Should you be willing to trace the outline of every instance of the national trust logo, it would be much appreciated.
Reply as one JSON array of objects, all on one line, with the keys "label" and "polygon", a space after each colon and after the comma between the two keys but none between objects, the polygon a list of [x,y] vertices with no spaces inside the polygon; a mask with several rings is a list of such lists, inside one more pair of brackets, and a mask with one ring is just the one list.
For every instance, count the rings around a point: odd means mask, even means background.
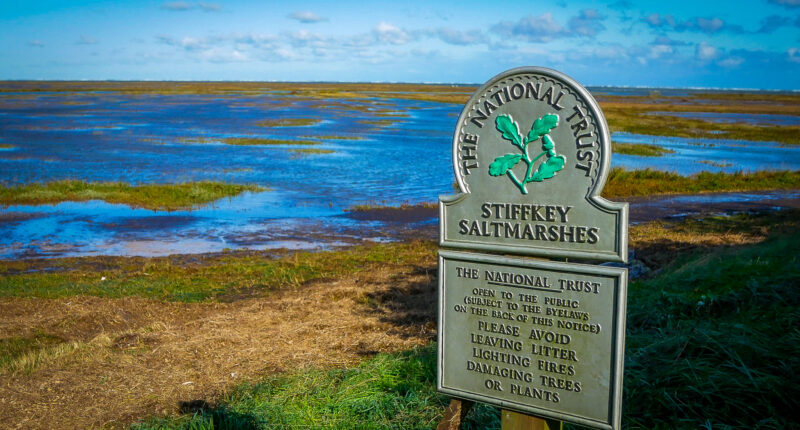
[{"label": "national trust logo", "polygon": [[[558,126],[559,118],[558,114],[547,114],[535,120],[525,139],[521,136],[517,122],[509,114],[497,116],[496,127],[498,131],[502,133],[502,137],[520,150],[521,154],[508,153],[497,158],[489,165],[489,175],[494,176],[502,176],[507,175],[510,179],[520,190],[521,194],[527,194],[526,184],[532,182],[542,182],[555,176],[566,165],[566,156],[557,154],[554,143],[549,135],[550,131]],[[528,146],[541,138],[543,151],[531,159],[528,153]],[[512,170],[520,161],[524,161],[527,166],[524,176],[520,179]],[[539,164],[535,172],[534,170],[537,161],[546,155],[546,159]]]}]

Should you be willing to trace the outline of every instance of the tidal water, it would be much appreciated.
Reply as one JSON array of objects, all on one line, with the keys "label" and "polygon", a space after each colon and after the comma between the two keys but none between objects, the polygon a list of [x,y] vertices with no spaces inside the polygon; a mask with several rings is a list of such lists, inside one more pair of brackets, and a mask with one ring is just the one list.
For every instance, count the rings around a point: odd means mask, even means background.
[{"label": "tidal water", "polygon": [[[0,208],[0,259],[47,256],[110,255],[161,255],[218,251],[241,248],[280,248],[314,249],[364,241],[388,240],[386,222],[357,220],[344,216],[348,207],[361,204],[394,205],[435,201],[438,195],[452,193],[454,181],[450,145],[459,105],[396,99],[301,99],[280,93],[249,95],[129,95],[97,92],[55,93],[5,93],[0,99],[0,182],[7,185],[70,179],[140,183],[172,183],[205,180],[260,184],[273,190],[261,193],[248,193],[192,210],[163,212],[106,203],[98,201],[35,206],[19,205]],[[615,141],[654,144],[676,151],[664,157],[613,156],[612,165],[633,168],[653,168],[687,174],[709,171],[800,169],[800,147],[783,146],[775,143],[654,137],[620,133],[613,136]],[[321,144],[307,147],[289,145],[241,146],[222,144],[221,139],[232,137],[318,140]],[[291,127],[259,127],[257,121],[283,118],[319,119],[315,125]],[[315,148],[334,152],[321,154],[298,154],[290,149]]]}]

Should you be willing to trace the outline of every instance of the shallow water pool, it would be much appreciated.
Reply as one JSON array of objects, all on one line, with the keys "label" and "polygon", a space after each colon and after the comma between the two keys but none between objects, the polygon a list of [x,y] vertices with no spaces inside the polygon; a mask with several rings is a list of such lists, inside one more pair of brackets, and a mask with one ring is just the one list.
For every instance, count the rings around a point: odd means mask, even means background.
[{"label": "shallow water pool", "polygon": [[[345,209],[358,204],[394,205],[435,201],[438,195],[453,193],[451,150],[452,134],[461,105],[382,98],[336,99],[291,97],[284,93],[221,95],[129,95],[104,92],[77,93],[5,93],[0,98],[0,181],[6,185],[67,179],[140,183],[170,183],[206,180],[257,184],[273,188],[271,192],[246,194],[190,211],[161,212],[99,202],[67,202],[56,205],[6,207],[0,215],[0,258],[85,255],[158,255],[220,251],[229,248],[315,248],[367,241],[391,240],[388,223],[344,217]],[[769,143],[656,137],[617,133],[612,137],[616,142],[651,143],[676,151],[663,157],[613,156],[612,165],[633,168],[653,168],[691,174],[704,170],[726,171],[800,168],[800,148]],[[279,145],[245,146],[222,144],[226,138],[247,138],[311,140],[319,143],[311,146]],[[261,127],[258,121],[287,118],[320,120],[309,126]],[[314,148],[334,152],[318,154],[297,154],[291,149]]]}]

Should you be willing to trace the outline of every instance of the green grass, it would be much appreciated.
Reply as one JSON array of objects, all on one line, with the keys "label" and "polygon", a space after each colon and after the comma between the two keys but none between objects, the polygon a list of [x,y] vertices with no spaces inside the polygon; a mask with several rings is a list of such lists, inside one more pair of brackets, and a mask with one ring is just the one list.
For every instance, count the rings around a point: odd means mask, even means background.
[{"label": "green grass", "polygon": [[366,140],[366,138],[362,136],[353,135],[349,136],[343,135],[317,135],[315,136],[309,135],[307,136],[300,136],[301,138],[306,139],[330,140],[344,140],[355,141]]},{"label": "green grass", "polygon": [[371,204],[361,204],[353,205],[344,210],[347,212],[365,212],[377,210],[395,210],[399,211],[419,209],[434,209],[438,208],[438,203],[434,202],[423,202],[425,203],[413,204],[404,203],[398,206],[387,206],[375,203]]},{"label": "green grass", "polygon": [[412,242],[356,247],[341,251],[317,252],[300,252],[275,259],[263,252],[242,252],[217,255],[146,258],[138,257],[91,257],[12,261],[0,261],[0,297],[26,297],[55,298],[88,295],[102,297],[119,297],[134,296],[172,301],[194,302],[208,300],[222,300],[263,295],[277,288],[293,288],[311,280],[349,275],[380,266],[412,263],[434,258],[436,248],[434,242]]},{"label": "green grass", "polygon": [[[450,399],[435,392],[436,353],[435,345],[426,347],[395,354],[381,354],[352,369],[310,370],[268,378],[258,382],[242,384],[222,399],[217,407],[199,411],[194,414],[176,418],[153,418],[132,426],[137,430],[174,429],[217,429],[221,428],[238,429],[332,428],[343,429],[434,429]],[[481,413],[486,407],[478,407],[463,429],[495,427],[499,424],[499,416],[493,413]]]},{"label": "green grass", "polygon": [[292,149],[288,151],[295,154],[299,156],[318,154],[331,154],[336,152],[333,150],[313,148],[304,148],[300,149]]},{"label": "green grass", "polygon": [[631,428],[735,428],[790,428],[798,423],[793,419],[800,405],[800,387],[795,379],[800,367],[800,270],[800,233],[794,232],[757,245],[688,256],[676,262],[655,279],[632,283],[629,291],[624,418]]},{"label": "green grass", "polygon": [[674,153],[674,151],[657,145],[644,144],[620,143],[612,142],[612,151],[615,153],[629,155],[655,157],[662,156],[665,154]]},{"label": "green grass", "polygon": [[243,137],[239,137],[235,138],[227,138],[220,140],[224,143],[230,145],[238,145],[242,146],[249,145],[317,145],[321,143],[319,141],[305,140],[293,140],[281,139],[265,138]]},{"label": "green grass", "polygon": [[648,169],[642,170],[627,170],[620,168],[615,168],[610,171],[607,183],[602,192],[603,197],[619,197],[653,195],[658,194],[693,193],[733,191],[745,191],[779,189],[800,189],[800,171],[760,171],[753,173],[717,173],[703,172],[688,177],[673,173]]},{"label": "green grass", "polygon": [[0,338],[0,369],[6,368],[19,358],[25,355],[42,349],[51,346],[57,345],[65,341],[57,336],[50,335],[37,330],[27,336],[17,336]]},{"label": "green grass", "polygon": [[742,123],[724,123],[705,121],[697,119],[683,118],[667,115],[654,115],[646,114],[650,110],[659,110],[659,105],[655,104],[648,110],[624,105],[604,108],[604,113],[612,132],[619,131],[646,135],[694,138],[748,140],[753,141],[773,141],[788,144],[800,144],[800,126],[781,126],[773,125],[765,126]]},{"label": "green grass", "polygon": [[[795,228],[756,245],[716,249],[684,256],[651,279],[633,282],[629,288],[623,412],[624,428],[675,429],[794,428],[800,400],[800,385],[796,381],[800,363],[800,234]],[[150,419],[136,425],[134,429],[287,428],[373,428],[377,429],[434,428],[448,401],[435,393],[435,348],[431,346],[397,354],[381,354],[352,369],[312,370],[299,371],[239,385],[215,404],[191,415]],[[481,405],[468,415],[464,428],[499,428],[499,410]]]},{"label": "green grass", "polygon": [[317,124],[322,121],[318,119],[306,118],[279,118],[277,119],[271,119],[263,120],[256,122],[256,126],[267,127],[300,127],[309,126]]},{"label": "green grass", "polygon": [[152,184],[132,185],[124,183],[88,182],[76,180],[63,180],[40,184],[36,183],[13,186],[0,186],[0,205],[28,205],[49,204],[67,201],[80,201],[99,200],[155,210],[173,210],[186,209],[205,204],[227,197],[232,197],[245,192],[258,192],[268,190],[260,186],[223,183],[206,181],[174,184]]},{"label": "green grass", "polygon": [[733,166],[733,163],[721,162],[717,162],[709,160],[700,160],[699,162],[703,164],[711,165],[712,166],[722,168],[729,167]]},{"label": "green grass", "polygon": [[278,145],[317,145],[321,143],[320,141],[308,140],[299,140],[281,139],[269,138],[247,137],[215,138],[210,138],[184,137],[177,140],[179,143],[188,144],[207,144],[220,143],[229,145],[244,146],[254,146],[261,145],[265,146]]}]

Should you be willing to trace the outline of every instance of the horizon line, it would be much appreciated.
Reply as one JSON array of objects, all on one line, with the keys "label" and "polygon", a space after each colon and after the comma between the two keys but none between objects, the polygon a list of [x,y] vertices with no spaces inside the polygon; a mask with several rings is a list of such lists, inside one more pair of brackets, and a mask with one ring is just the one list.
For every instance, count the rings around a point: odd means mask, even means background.
[{"label": "horizon line", "polygon": [[[121,83],[130,82],[149,82],[153,83],[162,82],[187,83],[263,83],[328,84],[376,84],[399,85],[429,85],[472,86],[480,87],[484,83],[442,82],[429,81],[425,82],[397,81],[335,81],[313,80],[302,81],[280,80],[235,80],[175,79],[117,79],[113,78],[107,79],[47,79],[25,78],[23,79],[0,79],[0,84],[15,82],[117,82]],[[676,86],[625,85],[591,84],[587,85],[581,84],[585,87],[590,88],[648,89],[661,90],[688,90],[699,91],[703,90],[720,91],[778,92],[800,93],[800,89],[759,88],[737,87]]]}]

